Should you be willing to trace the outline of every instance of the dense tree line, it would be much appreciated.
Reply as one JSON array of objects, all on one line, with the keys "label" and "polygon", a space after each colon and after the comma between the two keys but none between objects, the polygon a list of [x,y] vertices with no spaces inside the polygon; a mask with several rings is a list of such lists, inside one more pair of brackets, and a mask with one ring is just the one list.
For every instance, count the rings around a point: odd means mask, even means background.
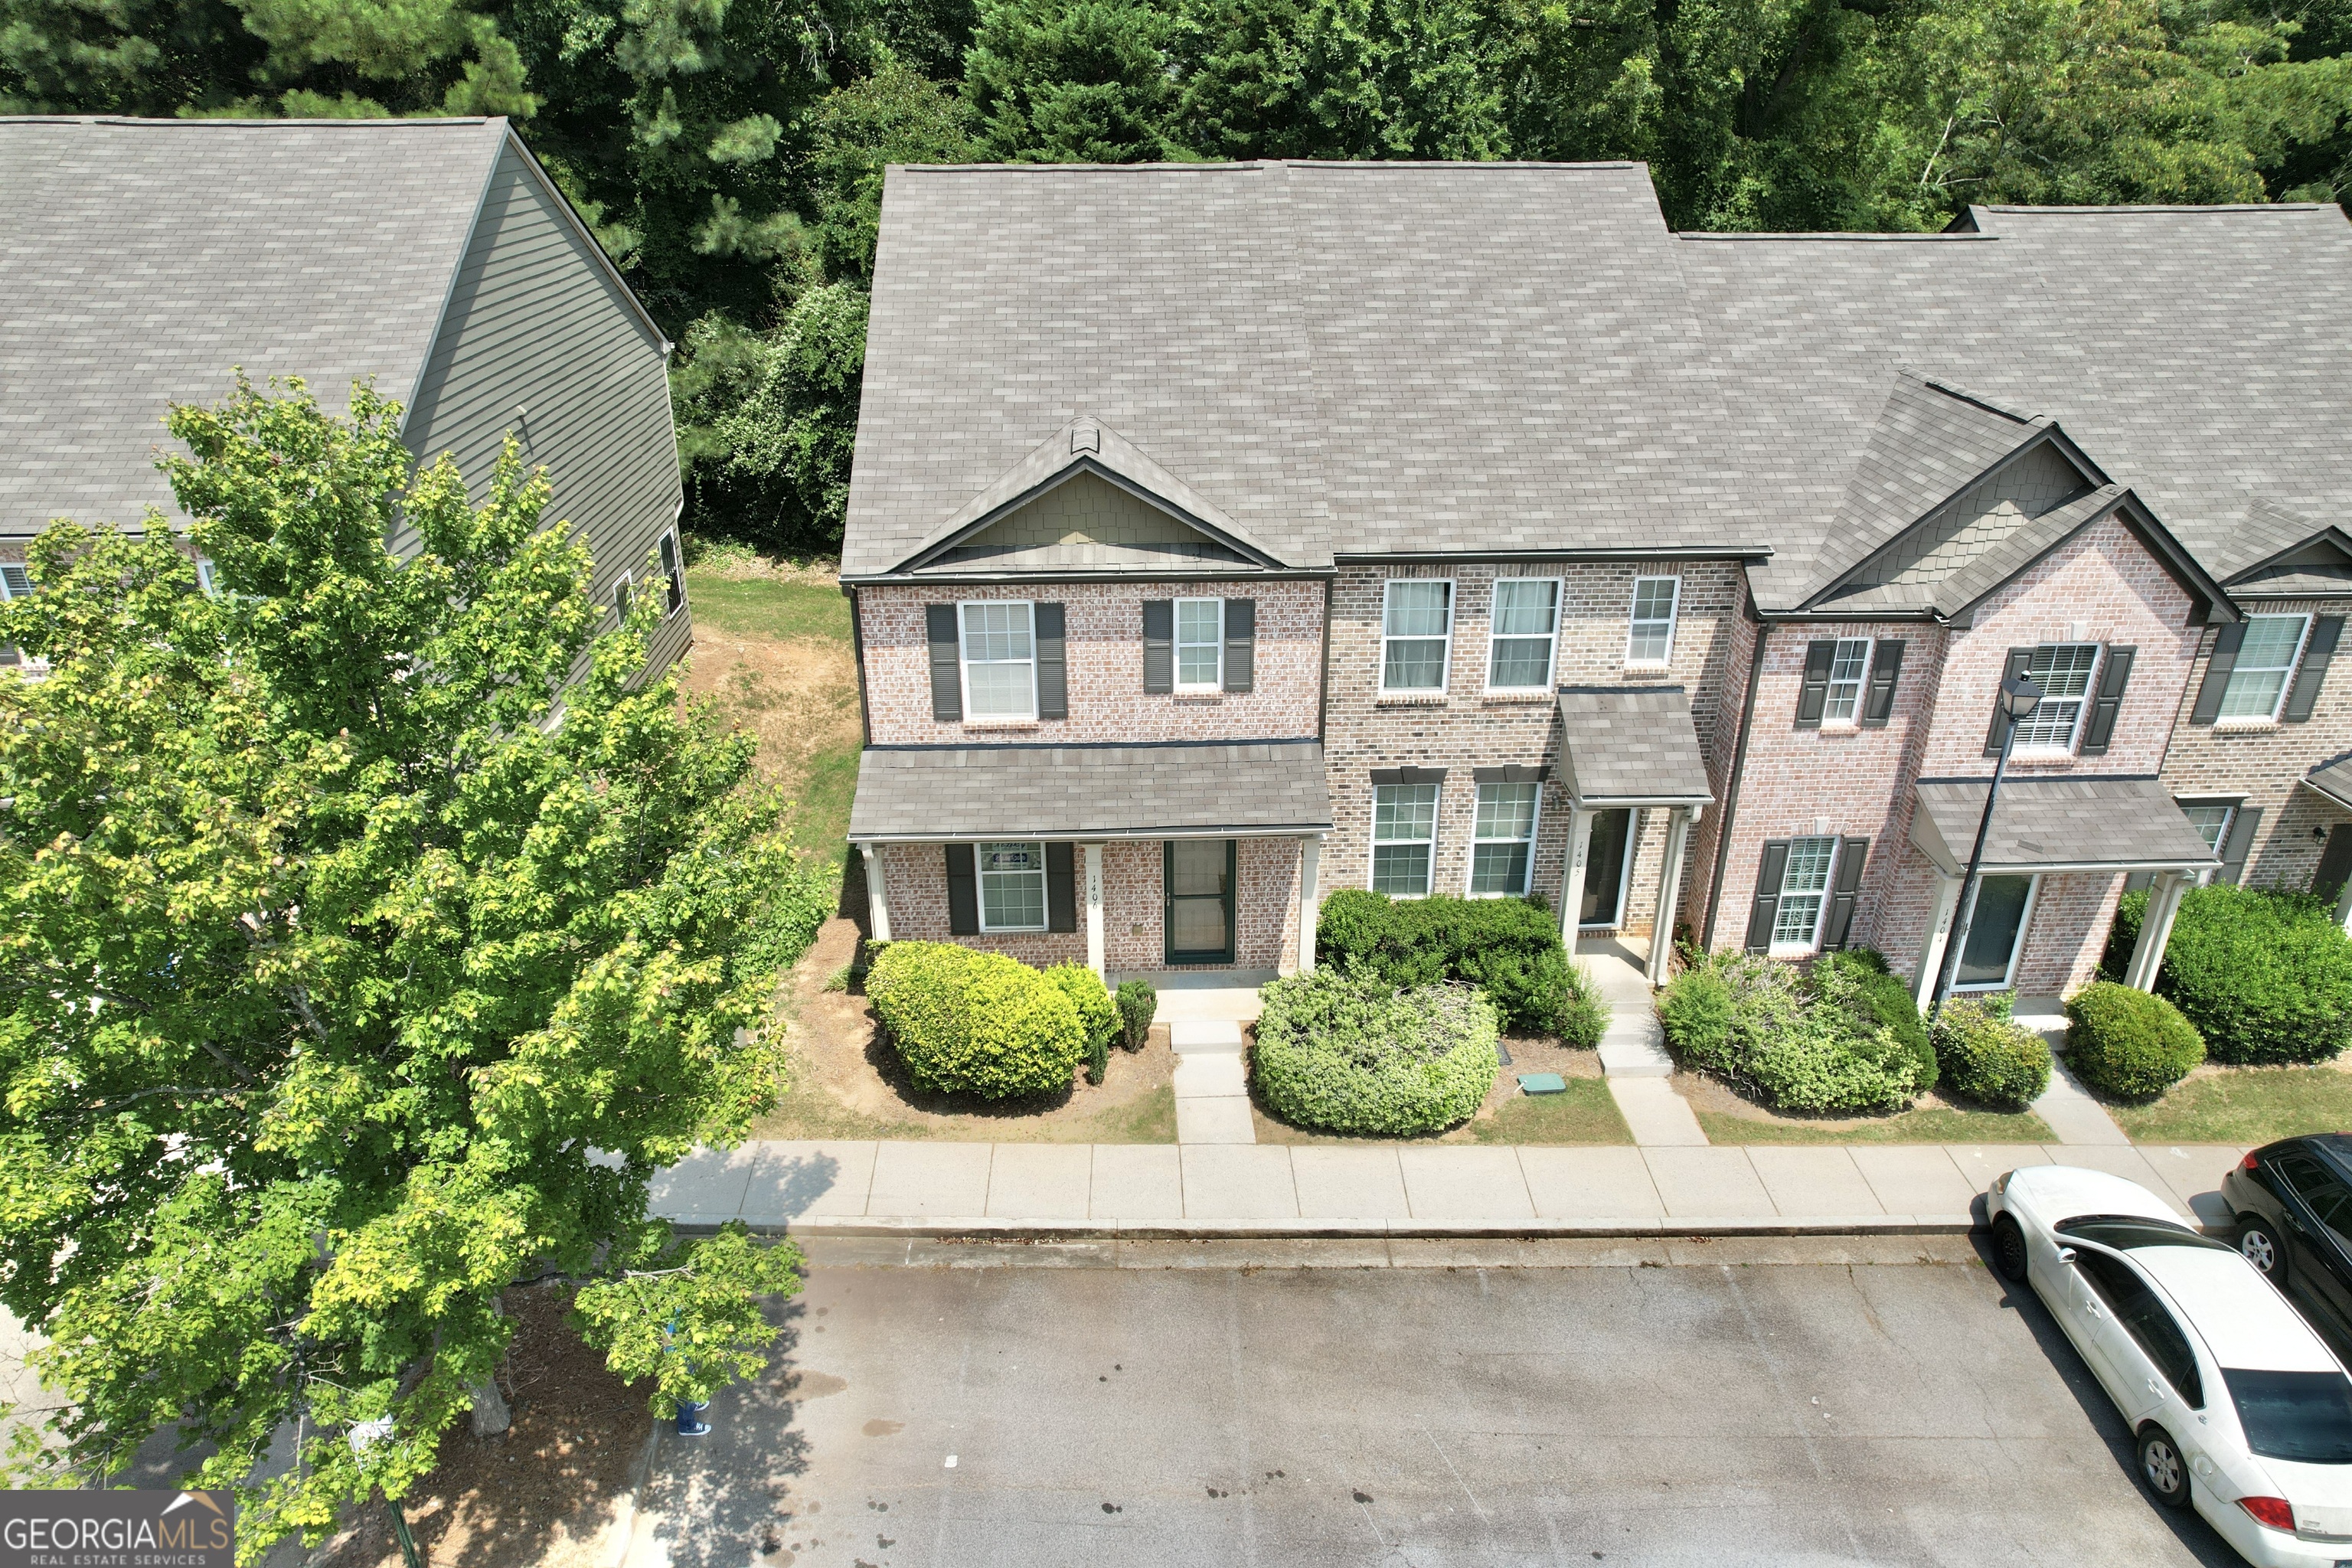
[{"label": "dense tree line", "polygon": [[890,162],[1253,158],[1647,159],[1678,228],[1932,229],[1969,202],[2206,202],[2352,198],[2352,0],[0,0],[0,110],[173,115],[511,114],[681,347],[675,384],[694,519],[703,529],[804,549],[839,540],[882,170]]}]

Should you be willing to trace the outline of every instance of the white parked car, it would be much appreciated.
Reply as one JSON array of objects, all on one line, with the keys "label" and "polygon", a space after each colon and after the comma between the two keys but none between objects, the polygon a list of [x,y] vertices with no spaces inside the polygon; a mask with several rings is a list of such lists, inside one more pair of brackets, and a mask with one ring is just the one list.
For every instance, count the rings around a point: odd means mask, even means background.
[{"label": "white parked car", "polygon": [[2135,1431],[2140,1479],[2164,1504],[2194,1508],[2252,1563],[2302,1568],[2352,1568],[2352,1376],[2291,1304],[2233,1247],[2191,1230],[2157,1196],[2133,1183],[2104,1173],[2065,1166],[2021,1167],[1996,1179],[1988,1194],[1995,1263],[2004,1278],[2033,1287]]}]

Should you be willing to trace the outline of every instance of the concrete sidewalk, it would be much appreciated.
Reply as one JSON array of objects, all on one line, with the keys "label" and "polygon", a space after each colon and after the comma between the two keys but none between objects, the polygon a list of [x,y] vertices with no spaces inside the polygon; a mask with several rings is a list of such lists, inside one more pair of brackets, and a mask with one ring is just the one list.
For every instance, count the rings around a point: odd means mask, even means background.
[{"label": "concrete sidewalk", "polygon": [[704,1151],[656,1177],[652,1213],[698,1227],[740,1219],[759,1230],[822,1233],[1226,1236],[1261,1234],[1709,1234],[1744,1231],[1947,1231],[1969,1228],[1973,1201],[2001,1171],[2027,1163],[2076,1163],[2126,1176],[2168,1198],[2185,1217],[2227,1224],[2217,1184],[2245,1151],[2239,1147],[2139,1148],[2096,1145],[1598,1146],[1069,1144],[832,1141],[748,1143],[731,1152]]}]

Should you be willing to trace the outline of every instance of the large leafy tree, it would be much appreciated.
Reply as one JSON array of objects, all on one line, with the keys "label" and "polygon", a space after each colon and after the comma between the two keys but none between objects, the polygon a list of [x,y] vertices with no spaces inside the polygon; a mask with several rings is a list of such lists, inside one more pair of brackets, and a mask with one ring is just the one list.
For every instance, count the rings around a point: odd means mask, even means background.
[{"label": "large leafy tree", "polygon": [[[510,1331],[499,1297],[517,1279],[573,1275],[587,1331],[621,1373],[654,1377],[657,1410],[755,1367],[770,1336],[755,1298],[796,1288],[793,1253],[734,1232],[687,1242],[645,1216],[649,1175],[703,1139],[735,1135],[774,1092],[780,1048],[763,1027],[772,979],[821,919],[823,878],[778,829],[778,805],[748,784],[749,744],[681,717],[673,679],[643,668],[656,599],[600,637],[586,549],[563,523],[541,526],[547,486],[508,454],[478,506],[447,460],[417,473],[395,436],[397,407],[358,387],[348,421],[245,384],[220,407],[173,409],[168,424],[194,456],[164,462],[219,593],[208,596],[158,515],[142,534],[56,524],[31,552],[39,593],[0,608],[0,637],[50,662],[46,680],[0,680],[0,1300],[47,1341],[35,1365],[68,1404],[49,1435],[51,1461],[102,1477],[165,1425],[205,1448],[201,1484],[246,1488],[247,1555],[290,1530],[320,1533],[352,1499],[405,1491],[500,1360]],[[251,1478],[275,1436],[293,1435],[297,1463],[263,1485]]]}]

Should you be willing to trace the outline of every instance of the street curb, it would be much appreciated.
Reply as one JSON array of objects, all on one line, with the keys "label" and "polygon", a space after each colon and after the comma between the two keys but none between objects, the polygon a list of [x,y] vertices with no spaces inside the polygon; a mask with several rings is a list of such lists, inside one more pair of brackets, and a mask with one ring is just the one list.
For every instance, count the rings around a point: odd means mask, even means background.
[{"label": "street curb", "polygon": [[[802,1216],[781,1226],[749,1226],[754,1235],[799,1238],[864,1237],[982,1242],[1183,1241],[1222,1240],[1664,1238],[1696,1237],[1728,1237],[1966,1235],[1980,1227],[1972,1215],[1905,1215],[1545,1219],[1449,1222],[1409,1219],[1258,1219],[1223,1221],[1023,1220],[947,1216]],[[675,1229],[686,1235],[715,1234],[719,1223],[671,1217]]]},{"label": "street curb", "polygon": [[650,1481],[661,1445],[663,1423],[656,1418],[652,1424],[628,1474],[628,1485],[617,1505],[613,1529],[617,1540],[617,1547],[607,1568],[625,1568],[635,1548],[640,1521],[646,1516],[639,1506],[642,1495]]}]

